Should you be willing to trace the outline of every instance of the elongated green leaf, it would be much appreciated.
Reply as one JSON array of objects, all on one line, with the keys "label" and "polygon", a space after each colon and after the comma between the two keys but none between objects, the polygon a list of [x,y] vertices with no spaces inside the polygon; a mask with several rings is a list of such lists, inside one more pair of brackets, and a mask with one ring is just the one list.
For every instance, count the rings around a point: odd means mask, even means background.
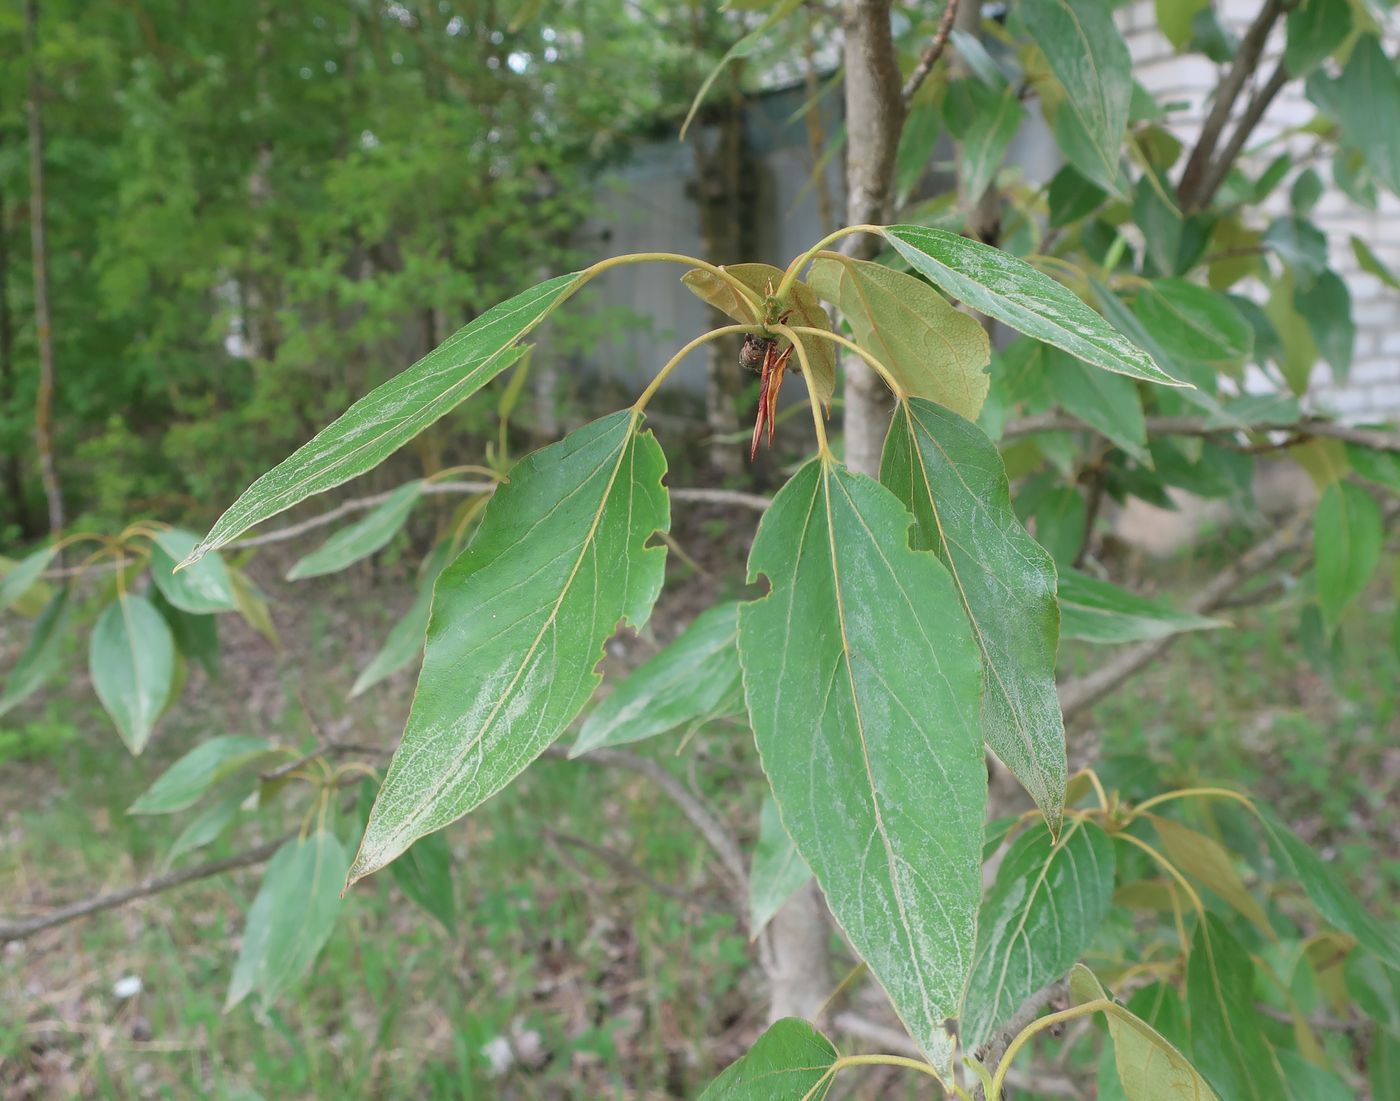
[{"label": "elongated green leaf", "polygon": [[726,66],[734,60],[747,56],[762,42],[764,35],[794,11],[802,0],[775,0],[773,9],[760,25],[733,44],[711,70],[694,96],[680,130],[680,138],[684,140],[689,127],[710,88]]},{"label": "elongated green leaf", "polygon": [[187,563],[232,540],[247,529],[313,495],[337,486],[372,468],[518,360],[525,350],[516,343],[534,329],[548,314],[587,279],[581,272],[550,279],[487,311],[444,341],[438,348],[352,405],[344,414],[271,471],[261,476],[223,515],[189,557]]},{"label": "elongated green leaf", "polygon": [[1062,976],[1086,952],[1099,930],[1112,902],[1115,860],[1112,842],[1098,827],[1079,819],[1068,825],[1058,843],[1042,830],[1030,830],[1018,837],[1005,856],[979,916],[977,950],[960,1024],[961,1041],[967,1052],[975,1051],[991,1038],[996,1027],[1013,1015],[1030,995]]},{"label": "elongated green leaf", "polygon": [[32,696],[55,672],[61,659],[65,631],[70,618],[69,589],[65,587],[56,591],[42,611],[31,630],[24,649],[6,682],[4,691],[0,698],[0,718]]},{"label": "elongated green leaf", "polygon": [[420,589],[413,603],[401,619],[392,627],[384,644],[358,676],[351,690],[351,698],[355,697],[407,666],[422,653],[430,616],[434,588],[438,577],[453,557],[453,547],[445,541],[435,547],[422,567]]},{"label": "elongated green leaf", "polygon": [[143,596],[123,593],[110,603],[100,615],[90,637],[89,668],[96,693],[131,752],[138,755],[146,744],[159,715],[168,702],[175,677],[176,654],[172,636],[163,618]]},{"label": "elongated green leaf", "polygon": [[1352,469],[1359,477],[1383,487],[1394,493],[1400,494],[1400,451],[1384,451],[1349,443],[1346,446],[1346,455]]},{"label": "elongated green leaf", "polygon": [[1109,4],[1103,0],[1021,0],[1018,14],[1066,93],[1067,103],[1095,155],[1092,163],[1077,165],[1098,182],[1111,186],[1118,174],[1118,160],[1132,96],[1132,64],[1126,44],[1115,26]]},{"label": "elongated green leaf", "polygon": [[1270,849],[1283,875],[1298,882],[1314,905],[1326,920],[1392,967],[1400,969],[1400,936],[1394,928],[1383,924],[1367,911],[1356,895],[1324,861],[1268,808],[1256,803],[1255,810],[1263,828]]},{"label": "elongated green leaf", "polygon": [[1016,88],[1008,86],[995,101],[991,109],[979,112],[965,134],[963,140],[960,183],[969,199],[975,201],[980,198],[994,180],[1009,145],[1022,125],[1024,113]]},{"label": "elongated green leaf", "polygon": [[417,839],[454,821],[501,789],[564,732],[596,688],[603,645],[622,620],[639,629],[648,617],[662,584],[666,549],[646,546],[653,534],[669,526],[669,500],[661,484],[666,462],[652,434],[640,432],[640,415],[627,410],[588,424],[558,443],[524,458],[492,497],[474,539],[436,581],[424,663],[404,737],[390,765],[350,873],[350,883],[386,865]]},{"label": "elongated green leaf", "polygon": [[0,612],[11,608],[35,586],[57,553],[56,548],[49,546],[32,553],[13,565],[0,580]]},{"label": "elongated green leaf", "polygon": [[[726,281],[706,270],[696,268],[682,277],[682,284],[700,299],[741,324],[753,324],[760,320],[750,303]],[[835,343],[817,337],[803,341],[812,376],[809,383],[820,401],[827,404],[834,394],[837,358]],[[792,288],[790,324],[831,331],[830,320],[812,287],[798,281]],[[784,273],[772,265],[757,263],[726,265],[725,271],[762,297],[777,289]],[[790,368],[799,369],[799,361],[794,357],[790,362]]]},{"label": "elongated green leaf", "polygon": [[1361,594],[1378,564],[1384,538],[1383,523],[1379,506],[1365,489],[1352,483],[1334,482],[1323,493],[1314,516],[1314,541],[1318,599],[1329,626],[1335,628],[1347,606]]},{"label": "elongated green leaf", "polygon": [[335,533],[321,546],[295,563],[287,574],[287,580],[298,580],[337,572],[373,554],[387,544],[402,527],[421,495],[423,481],[413,481],[394,490],[385,501],[356,523]]},{"label": "elongated green leaf", "polygon": [[1214,839],[1171,819],[1149,814],[1149,818],[1161,839],[1163,852],[1178,870],[1206,886],[1252,923],[1266,936],[1273,936],[1272,926],[1260,903],[1249,893],[1231,855]]},{"label": "elongated green leaf", "polygon": [[1360,37],[1352,49],[1345,68],[1335,85],[1335,99],[1345,143],[1361,151],[1377,181],[1393,193],[1400,194],[1400,74],[1375,35],[1368,34]]},{"label": "elongated green leaf", "polygon": [[1165,373],[1146,352],[1134,346],[1092,309],[1063,286],[1017,258],[992,247],[943,230],[926,227],[904,225],[885,228],[884,235],[909,264],[954,298],[1028,335],[1069,352],[1095,367],[1167,385],[1185,385]]},{"label": "elongated green leaf", "polygon": [[1215,369],[1239,368],[1253,349],[1253,334],[1248,323],[1224,295],[1181,279],[1167,278],[1152,281],[1140,291],[1133,307],[1135,315],[1172,357],[1208,364]]},{"label": "elongated green leaf", "polygon": [[1056,401],[1067,411],[1092,426],[1130,455],[1144,462],[1148,460],[1146,427],[1142,403],[1135,382],[1126,377],[1093,369],[1059,349],[1047,348],[1043,362],[1047,373],[1046,381]]},{"label": "elongated green leaf", "polygon": [[396,884],[407,897],[440,922],[449,934],[456,933],[456,908],[453,875],[453,861],[451,849],[444,834],[439,833],[420,838],[399,858],[390,865],[390,872]]},{"label": "elongated green leaf", "polygon": [[280,640],[271,616],[270,610],[266,597],[251,579],[242,570],[234,569],[229,571],[238,612],[248,624],[276,646],[280,645]]},{"label": "elongated green leaf", "polygon": [[150,568],[152,577],[161,593],[175,607],[193,614],[210,614],[236,609],[237,602],[229,572],[219,555],[205,558],[176,574],[178,564],[193,552],[198,543],[198,536],[188,531],[172,528],[162,530],[153,535]]},{"label": "elongated green leaf", "polygon": [[307,972],[332,932],[341,907],[340,892],[347,864],[344,848],[334,835],[322,829],[305,839],[291,839],[281,847],[271,861],[249,912],[224,1008],[227,1013],[255,991],[264,1010]]},{"label": "elongated green leaf", "polygon": [[[1202,1075],[1178,1049],[1157,1031],[1125,1007],[1115,1003],[1104,1011],[1114,1048],[1117,1070],[1127,1101],[1219,1101],[1218,1096]],[[1107,993],[1094,975],[1082,965],[1076,965],[1071,975],[1071,993],[1077,1005],[1106,998]]]},{"label": "elongated green leaf", "polygon": [[760,820],[760,830],[750,872],[749,891],[749,936],[755,940],[767,924],[787,900],[812,877],[811,871],[782,824],[776,804],[770,794],[764,797]]},{"label": "elongated green leaf", "polygon": [[1067,568],[1076,558],[1086,535],[1087,507],[1082,493],[1073,485],[1055,485],[1037,501],[1034,514],[1036,540],[1049,552],[1059,568]]},{"label": "elongated green leaf", "polygon": [[1385,285],[1394,290],[1400,290],[1400,278],[1382,261],[1362,238],[1353,235],[1350,240],[1353,253],[1361,269],[1377,277]]},{"label": "elongated green leaf", "polygon": [[1120,587],[1066,567],[1060,571],[1058,585],[1062,636],[1102,644],[1115,644],[1164,638],[1180,632],[1212,629],[1228,626],[1224,621],[1180,611],[1158,601],[1147,599]]},{"label": "elongated green leaf", "polygon": [[1217,917],[1207,911],[1197,928],[1188,965],[1187,998],[1191,1021],[1193,1055],[1198,1066],[1221,1095],[1233,1101],[1275,1101],[1288,1095],[1268,1043],[1259,1027],[1259,1017],[1254,1004],[1254,966],[1249,955]]},{"label": "elongated green leaf", "polygon": [[985,330],[974,318],[954,309],[937,291],[921,280],[875,263],[829,254],[815,260],[808,281],[820,296],[836,305],[851,326],[856,342],[886,365],[908,394],[936,401],[971,420],[977,417],[989,389],[990,344]]},{"label": "elongated green leaf", "polygon": [[695,726],[718,717],[744,712],[737,645],[738,603],[725,603],[703,612],[671,644],[633,671],[590,715],[569,755],[576,756],[600,747],[628,743]]},{"label": "elongated green leaf", "polygon": [[213,737],[195,747],[170,766],[128,809],[129,814],[159,814],[172,813],[189,807],[224,778],[252,763],[265,759],[273,747],[269,741],[260,737],[237,735]]},{"label": "elongated green leaf", "polygon": [[1345,283],[1334,271],[1328,270],[1320,274],[1308,288],[1295,289],[1294,306],[1307,324],[1317,348],[1332,367],[1335,381],[1345,382],[1350,372],[1356,335],[1356,329],[1352,314],[1352,299]]},{"label": "elongated green leaf", "polygon": [[1349,35],[1352,28],[1351,4],[1347,0],[1302,0],[1288,14],[1286,20],[1286,44],[1284,58],[1289,73],[1295,77],[1303,77],[1336,50]]},{"label": "elongated green leaf", "polygon": [[231,794],[212,802],[191,820],[176,838],[166,859],[166,864],[173,864],[179,857],[202,848],[216,840],[235,819],[246,796],[245,792]]},{"label": "elongated green leaf", "polygon": [[987,781],[978,713],[981,676],[977,648],[951,578],[934,555],[909,548],[910,515],[886,488],[825,458],[810,461],[779,491],[760,525],[749,560],[750,581],[766,574],[773,591],[740,609],[740,649],[748,706],[760,755],[786,828],[817,877],[838,922],[885,989],[916,1042],[936,1063],[946,1065],[952,1048],[943,1023],[957,1013],[973,954]]},{"label": "elongated green leaf", "polygon": [[920,545],[933,548],[949,571],[981,652],[985,682],[981,700],[982,732],[987,743],[1032,795],[1054,833],[1059,831],[1067,769],[1063,722],[1054,677],[1058,632],[1055,565],[1048,554],[1029,536],[1012,511],[1006,470],[995,445],[975,425],[931,402],[914,399],[899,404],[887,438],[881,464],[881,479],[910,510],[919,524]]},{"label": "elongated green leaf", "polygon": [[700,1101],[821,1101],[828,1094],[838,1053],[829,1040],[806,1021],[796,1018],[784,1018],[774,1023],[739,1060],[729,1066],[701,1095]]}]

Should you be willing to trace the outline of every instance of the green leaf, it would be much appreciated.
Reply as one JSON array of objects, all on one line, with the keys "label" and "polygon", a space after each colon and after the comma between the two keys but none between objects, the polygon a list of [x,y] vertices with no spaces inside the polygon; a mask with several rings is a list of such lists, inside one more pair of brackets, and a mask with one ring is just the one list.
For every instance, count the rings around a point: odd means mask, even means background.
[{"label": "green leaf", "polygon": [[[694,269],[681,278],[682,284],[700,299],[741,324],[754,324],[761,320],[752,307],[728,282],[706,270]],[[837,357],[835,342],[811,337],[803,342],[812,376],[809,382],[818,399],[824,403],[830,402],[835,390]],[[793,285],[789,303],[793,314],[788,323],[831,331],[830,319],[810,286],[800,282]],[[766,263],[728,264],[723,270],[762,297],[777,289],[783,277],[782,270]],[[791,365],[795,368],[799,365],[795,359]]]},{"label": "green leaf", "polygon": [[278,466],[261,476],[220,518],[187,562],[227,543],[251,527],[313,495],[335,487],[371,469],[518,360],[525,350],[516,344],[586,280],[585,273],[573,273],[548,280],[487,311],[444,341],[438,348],[352,405],[346,412]]},{"label": "green leaf", "polygon": [[1313,369],[1318,357],[1318,351],[1312,339],[1310,328],[1296,309],[1294,302],[1294,281],[1291,271],[1285,271],[1275,283],[1265,308],[1266,316],[1277,334],[1278,346],[1274,351],[1280,370],[1293,393],[1301,396],[1307,391]]},{"label": "green leaf", "polygon": [[1159,28],[1168,39],[1177,52],[1183,51],[1191,42],[1193,35],[1193,22],[1198,13],[1209,7],[1210,0],[1155,0],[1155,9]]},{"label": "green leaf", "polygon": [[1400,494],[1400,452],[1374,449],[1349,442],[1346,446],[1346,455],[1353,471],[1362,478]]},{"label": "green leaf", "polygon": [[640,432],[641,415],[627,409],[582,427],[558,443],[523,458],[491,499],[471,544],[437,579],[422,671],[403,739],[392,760],[350,872],[351,883],[388,864],[418,838],[450,824],[501,789],[564,732],[602,679],[594,670],[620,620],[640,629],[649,615],[662,584],[666,549],[646,546],[653,534],[669,527],[669,501],[661,482],[666,462],[652,434]]},{"label": "green leaf", "polygon": [[888,227],[883,232],[896,250],[918,271],[954,298],[1028,335],[1065,350],[1088,363],[1110,371],[1169,385],[1184,385],[1163,372],[1145,352],[1130,343],[1098,314],[1071,292],[1021,260],[992,247],[943,230],[907,225]]},{"label": "green leaf", "polygon": [[1247,950],[1237,942],[1219,918],[1207,911],[1198,924],[1187,968],[1187,1002],[1191,1021],[1192,1051],[1197,1065],[1222,1096],[1233,1101],[1275,1101],[1288,1095],[1268,1043],[1260,1029],[1254,994],[1254,966]]},{"label": "green leaf", "polygon": [[993,181],[1010,144],[1022,125],[1024,113],[1016,88],[1008,86],[995,100],[989,109],[979,111],[963,138],[962,157],[960,164],[960,183],[970,200],[975,201],[984,194]]},{"label": "green leaf", "polygon": [[237,607],[237,600],[229,573],[221,557],[216,555],[202,559],[177,573],[177,564],[191,554],[198,543],[198,536],[186,530],[170,528],[161,530],[152,536],[150,571],[155,584],[168,601],[177,608],[193,614],[209,614],[233,610]]},{"label": "green leaf", "polygon": [[422,837],[390,865],[390,873],[399,889],[412,901],[440,922],[450,936],[456,933],[456,912],[452,853],[445,834],[438,833]]},{"label": "green leaf", "polygon": [[1326,237],[1319,228],[1310,221],[1293,215],[1276,218],[1265,230],[1261,243],[1270,248],[1285,262],[1294,268],[1302,283],[1307,283],[1327,267],[1327,248]]},{"label": "green leaf", "polygon": [[875,263],[829,254],[815,260],[808,281],[821,297],[835,304],[850,324],[857,343],[886,365],[907,394],[936,401],[971,420],[977,417],[989,389],[990,344],[985,330],[974,318],[953,308],[939,293],[922,280]]},{"label": "green leaf", "polygon": [[1363,239],[1353,235],[1350,239],[1353,253],[1360,267],[1365,271],[1375,276],[1391,289],[1400,290],[1400,279],[1376,255]]},{"label": "green leaf", "polygon": [[806,1021],[796,1018],[784,1018],[771,1025],[746,1054],[720,1074],[700,1096],[700,1101],[822,1101],[829,1090],[838,1053],[829,1040]]},{"label": "green leaf", "polygon": [[748,904],[749,908],[749,937],[755,939],[787,900],[811,878],[812,872],[783,826],[776,804],[770,794],[766,794],[762,805],[759,834],[750,871]]},{"label": "green leaf", "polygon": [[1048,349],[1043,361],[1047,374],[1046,381],[1056,401],[1068,412],[1093,427],[1131,456],[1142,462],[1149,462],[1146,427],[1142,404],[1135,382],[1126,377],[1092,369],[1059,349]]},{"label": "green leaf", "polygon": [[1345,41],[1352,29],[1352,15],[1349,0],[1303,0],[1287,14],[1284,61],[1292,77],[1303,77],[1328,57]]},{"label": "green leaf", "polygon": [[308,971],[333,930],[341,907],[340,893],[347,862],[343,846],[334,835],[322,829],[305,839],[291,839],[278,850],[267,868],[247,918],[224,1009],[227,1013],[255,991],[264,1010]]},{"label": "green leaf", "polygon": [[176,654],[171,633],[163,618],[144,597],[123,592],[106,607],[98,619],[90,637],[89,668],[96,693],[131,752],[138,755],[145,747],[157,719],[168,702],[175,677]]},{"label": "green leaf", "polygon": [[1161,639],[1180,632],[1221,628],[1228,625],[1223,621],[1177,610],[1164,603],[1146,598],[1073,569],[1065,568],[1060,571],[1058,587],[1062,636],[1102,644],[1116,644]]},{"label": "green leaf", "polygon": [[1312,1063],[1298,1051],[1280,1048],[1275,1053],[1289,1089],[1289,1097],[1296,1101],[1355,1101],[1356,1093],[1338,1076]]},{"label": "green leaf", "polygon": [[1015,840],[998,869],[996,880],[983,903],[978,922],[978,945],[960,1024],[961,1044],[973,1053],[991,1038],[996,1028],[1010,1018],[1032,994],[1061,977],[1088,950],[1111,907],[1115,864],[1113,844],[1102,830],[1080,818],[1070,823],[1057,844],[1045,831],[1030,830]]},{"label": "green leaf", "polygon": [[1335,381],[1345,382],[1349,375],[1357,330],[1352,315],[1352,300],[1346,285],[1334,271],[1322,272],[1309,287],[1295,289],[1294,306],[1307,324],[1317,348],[1331,366]]},{"label": "green leaf", "polygon": [[793,12],[802,0],[775,0],[775,7],[759,26],[734,43],[709,73],[694,96],[680,130],[680,139],[684,140],[689,127],[712,85],[728,64],[751,53],[762,41],[767,32]]},{"label": "green leaf", "polygon": [[1054,833],[1059,831],[1067,769],[1064,730],[1054,676],[1058,631],[1055,566],[1049,555],[1031,538],[1012,511],[1005,467],[994,443],[973,424],[931,402],[914,399],[899,404],[886,441],[880,478],[912,513],[919,526],[920,544],[934,550],[949,571],[981,652],[985,681],[981,699],[982,732],[987,743],[1032,795]]},{"label": "green leaf", "polygon": [[349,695],[354,698],[407,666],[422,653],[429,622],[434,589],[437,579],[453,557],[453,545],[448,541],[437,545],[427,558],[421,570],[422,578],[417,596],[407,612],[391,629],[384,644],[358,676]]},{"label": "green leaf", "polygon": [[841,927],[887,992],[914,1039],[936,1064],[947,1065],[952,1045],[943,1023],[957,1012],[974,947],[986,778],[978,711],[981,679],[977,648],[950,576],[935,556],[909,547],[911,516],[887,489],[824,456],[807,463],[778,493],[762,521],[750,554],[749,579],[769,578],[771,593],[740,609],[740,651],[749,710],[760,755],[786,829],[812,868]]},{"label": "green leaf", "polygon": [[738,603],[724,603],[702,613],[671,644],[634,670],[590,715],[569,755],[575,757],[599,747],[630,743],[677,730],[689,729],[713,719],[744,712],[737,646]]},{"label": "green leaf", "polygon": [[1018,13],[1035,43],[1041,48],[1054,75],[1066,92],[1067,104],[1094,153],[1093,165],[1079,164],[1078,168],[1097,182],[1111,187],[1118,174],[1118,161],[1132,96],[1132,62],[1126,45],[1116,27],[1108,3],[1098,0],[1021,0]]},{"label": "green leaf", "polygon": [[1070,566],[1076,558],[1086,536],[1087,507],[1083,496],[1076,487],[1068,485],[1055,485],[1042,495],[1037,503],[1033,515],[1037,542],[1051,555],[1058,567],[1063,568]]},{"label": "green leaf", "polygon": [[166,859],[167,865],[172,864],[181,856],[210,844],[219,837],[235,819],[246,796],[246,792],[238,792],[212,802],[189,822],[176,839]]},{"label": "green leaf", "polygon": [[1181,279],[1155,279],[1139,292],[1133,308],[1134,314],[1170,356],[1204,363],[1218,370],[1239,368],[1252,351],[1253,333],[1248,322],[1224,295]]},{"label": "green leaf", "polygon": [[9,609],[24,597],[37,584],[57,553],[57,547],[49,546],[34,552],[22,559],[6,572],[0,583],[0,612]]},{"label": "green leaf", "polygon": [[230,570],[230,576],[238,612],[248,624],[275,645],[280,645],[279,638],[271,616],[267,600],[261,591],[242,570]]},{"label": "green leaf", "polygon": [[1214,839],[1173,820],[1155,815],[1147,814],[1162,841],[1162,850],[1179,871],[1203,884],[1248,920],[1267,937],[1273,937],[1272,926],[1261,905],[1248,891],[1231,855]]},{"label": "green leaf", "polygon": [[198,661],[211,678],[218,676],[220,659],[220,647],[216,614],[196,614],[187,612],[172,605],[157,588],[150,595],[151,602],[167,623],[179,653],[191,660]]},{"label": "green leaf", "polygon": [[1255,809],[1271,851],[1282,875],[1298,882],[1321,914],[1333,926],[1352,937],[1364,948],[1395,968],[1400,968],[1400,940],[1395,929],[1382,924],[1365,909],[1355,894],[1318,855],[1267,808],[1257,803]]},{"label": "green leaf", "polygon": [[1093,212],[1107,199],[1107,192],[1088,180],[1071,165],[1064,165],[1051,180],[1047,196],[1049,205],[1051,229],[1071,225]]},{"label": "green leaf", "polygon": [[1290,204],[1295,214],[1305,216],[1311,212],[1321,197],[1325,186],[1319,174],[1312,167],[1305,169],[1296,176],[1290,188]]},{"label": "green leaf", "polygon": [[[1204,1078],[1178,1049],[1157,1031],[1126,1008],[1115,1002],[1105,1012],[1119,1078],[1127,1101],[1220,1101]],[[1070,986],[1074,1001],[1078,1004],[1108,998],[1107,993],[1094,975],[1084,965],[1076,965],[1071,974]]]},{"label": "green leaf", "polygon": [[8,679],[0,699],[0,718],[28,699],[57,671],[62,654],[63,641],[71,610],[69,604],[70,590],[66,587],[57,590],[43,609],[30,632],[26,645]]},{"label": "green leaf", "polygon": [[402,527],[420,496],[424,483],[420,480],[408,483],[391,492],[385,500],[360,521],[333,534],[324,544],[295,563],[285,577],[290,581],[335,573],[373,554],[385,546]]},{"label": "green leaf", "polygon": [[1368,1058],[1369,1080],[1373,1101],[1383,1098],[1400,1097],[1400,1038],[1384,1031],[1378,1031],[1375,1035]]},{"label": "green leaf", "polygon": [[1354,483],[1334,482],[1323,493],[1314,516],[1314,542],[1318,599],[1330,629],[1335,628],[1347,606],[1363,592],[1379,561],[1384,538],[1383,523],[1380,508],[1369,492]]},{"label": "green leaf", "polygon": [[1334,86],[1336,105],[1345,143],[1361,151],[1377,181],[1393,193],[1400,194],[1400,76],[1395,62],[1386,56],[1379,39],[1375,35],[1367,34],[1360,37],[1352,49],[1345,68]]},{"label": "green leaf", "polygon": [[252,763],[266,759],[273,747],[266,738],[240,735],[227,735],[212,738],[195,747],[170,766],[128,809],[129,814],[159,814],[172,813],[189,807],[222,780]]}]

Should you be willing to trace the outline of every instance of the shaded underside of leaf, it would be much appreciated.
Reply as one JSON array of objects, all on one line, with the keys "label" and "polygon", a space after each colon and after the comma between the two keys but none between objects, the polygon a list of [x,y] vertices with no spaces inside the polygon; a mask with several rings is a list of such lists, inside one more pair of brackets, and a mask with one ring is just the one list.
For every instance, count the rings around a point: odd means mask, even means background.
[{"label": "shaded underside of leaf", "polygon": [[990,384],[990,345],[986,332],[974,318],[953,308],[937,291],[921,280],[875,263],[824,252],[813,264],[807,281],[823,298],[837,306],[851,326],[857,343],[887,366],[908,394],[938,402],[971,420],[979,414]]},{"label": "shaded underside of leaf", "polygon": [[767,575],[772,593],[740,610],[740,651],[749,710],[761,758],[785,827],[818,879],[834,915],[886,991],[911,1034],[935,1062],[946,1065],[952,1046],[943,1024],[960,1006],[974,947],[986,781],[978,709],[981,674],[977,648],[947,571],[932,554],[909,548],[910,513],[880,483],[848,472],[828,457],[809,462],[779,492],[761,524],[749,558],[750,579]]},{"label": "shaded underside of leaf", "polygon": [[350,875],[350,883],[385,865],[418,838],[454,821],[497,792],[560,736],[591,696],[601,678],[594,670],[620,621],[642,627],[662,586],[666,549],[646,546],[654,533],[669,528],[669,501],[661,482],[666,462],[652,434],[639,431],[641,415],[627,410],[596,421],[522,460],[492,497],[474,539],[436,582],[423,667],[405,732],[377,798]]},{"label": "shaded underside of leaf", "polygon": [[982,654],[984,685],[981,708],[984,739],[1035,799],[1053,832],[1059,829],[1067,770],[1063,721],[1054,676],[1058,634],[1055,566],[1049,555],[1025,530],[1011,508],[1006,470],[995,444],[975,425],[931,402],[913,399],[899,405],[882,456],[881,479],[911,511],[918,522],[925,546],[933,547],[948,568]]}]

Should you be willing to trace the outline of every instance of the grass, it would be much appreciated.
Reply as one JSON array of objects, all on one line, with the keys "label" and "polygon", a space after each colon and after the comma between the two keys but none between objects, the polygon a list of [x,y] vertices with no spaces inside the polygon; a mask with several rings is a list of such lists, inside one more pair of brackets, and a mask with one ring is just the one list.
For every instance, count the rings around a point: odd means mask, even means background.
[{"label": "grass", "polygon": [[[745,934],[726,913],[711,863],[676,809],[635,777],[550,759],[450,831],[460,927],[450,936],[381,874],[356,889],[312,974],[262,1019],[248,1004],[224,1015],[222,1003],[257,870],[212,879],[41,935],[0,955],[0,1093],[7,1097],[215,1098],[645,1099],[694,1097],[762,1028],[763,990]],[[1400,884],[1400,810],[1384,797],[1394,786],[1399,664],[1385,637],[1385,594],[1372,593],[1373,614],[1354,617],[1343,637],[1350,656],[1318,670],[1301,654],[1297,609],[1286,605],[1243,611],[1236,630],[1191,636],[1070,732],[1072,753],[1095,743],[1104,774],[1131,796],[1193,782],[1224,782],[1256,791],[1340,866],[1368,902],[1392,910]],[[407,704],[408,679],[350,710],[339,700],[389,621],[354,625],[365,603],[344,581],[307,589],[280,656],[230,631],[224,682],[197,681],[142,760],[124,753],[81,679],[0,737],[7,782],[0,794],[5,912],[37,910],[151,873],[186,819],[132,819],[124,810],[164,766],[208,733],[262,728],[294,741],[309,733],[292,689],[304,682],[322,722],[345,720],[391,742]],[[733,821],[748,821],[759,795],[752,757],[734,752],[743,732],[714,731],[692,743],[699,781]],[[541,827],[607,847],[691,898],[684,902],[617,876],[583,849],[546,840]],[[191,861],[233,852],[298,820],[295,801],[271,820],[220,841]],[[506,1037],[517,1064],[497,1077],[486,1052]],[[1067,647],[1066,668],[1084,669],[1103,659],[1102,649]],[[127,975],[141,979],[141,993],[118,999],[112,985]],[[689,618],[695,610],[666,607],[657,616]]]}]

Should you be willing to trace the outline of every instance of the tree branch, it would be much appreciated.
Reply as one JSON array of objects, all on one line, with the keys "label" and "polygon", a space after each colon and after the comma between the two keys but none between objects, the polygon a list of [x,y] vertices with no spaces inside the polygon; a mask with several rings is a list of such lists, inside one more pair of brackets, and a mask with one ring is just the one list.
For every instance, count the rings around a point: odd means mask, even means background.
[{"label": "tree branch", "polygon": [[944,52],[955,23],[959,0],[947,0],[945,8],[933,36],[901,90],[901,99],[906,111],[911,105],[915,94]]},{"label": "tree branch", "polygon": [[1248,77],[1256,70],[1270,32],[1284,10],[1283,0],[1267,0],[1246,33],[1231,67],[1217,89],[1214,101],[1184,169],[1177,188],[1178,199],[1184,214],[1199,206],[1203,184],[1209,174],[1217,143],[1230,117],[1234,104]]},{"label": "tree branch", "polygon": [[1225,179],[1230,169],[1239,158],[1249,138],[1272,102],[1290,78],[1284,62],[1280,60],[1268,80],[1252,94],[1249,102],[1224,150],[1210,168],[1195,200],[1196,205],[1203,207],[1209,203]]},{"label": "tree branch", "polygon": [[[1177,435],[1205,437],[1230,435],[1243,430],[1254,432],[1282,431],[1310,438],[1330,438],[1378,450],[1400,451],[1400,433],[1383,430],[1351,426],[1318,418],[1308,418],[1290,423],[1263,423],[1246,425],[1243,429],[1222,425],[1209,419],[1181,416],[1157,416],[1145,418],[1148,435]],[[1001,437],[1007,439],[1045,431],[1089,431],[1102,436],[1100,430],[1075,417],[1058,413],[1046,413],[1023,418],[1007,423]]]}]

